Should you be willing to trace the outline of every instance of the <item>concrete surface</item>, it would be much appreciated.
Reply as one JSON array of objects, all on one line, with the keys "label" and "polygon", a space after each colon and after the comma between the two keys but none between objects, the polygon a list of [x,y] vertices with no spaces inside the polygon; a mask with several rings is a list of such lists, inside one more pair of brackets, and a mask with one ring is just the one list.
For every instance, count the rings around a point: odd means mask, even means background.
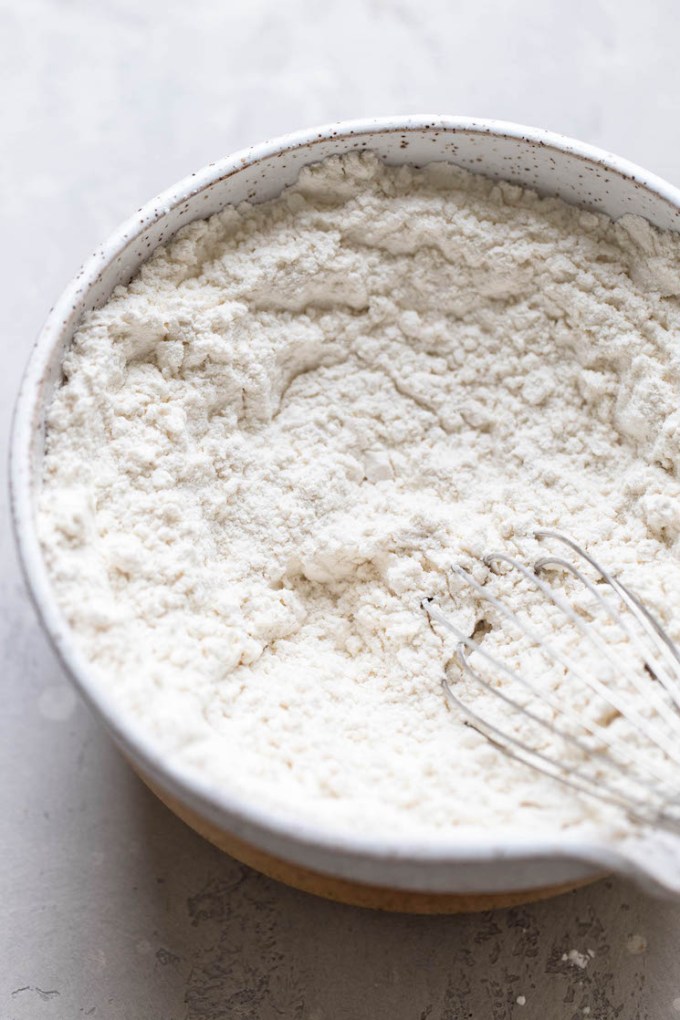
[{"label": "concrete surface", "polygon": [[[99,1020],[364,1020],[506,1020],[662,1020],[680,1016],[680,907],[657,903],[614,880],[541,905],[476,917],[431,919],[383,916],[324,903],[278,886],[221,855],[182,826],[141,787],[72,693],[39,631],[16,569],[3,492],[0,497],[0,678],[0,1020],[95,1017]],[[298,127],[345,117],[394,112],[450,112],[510,119],[566,132],[630,157],[680,185],[680,61],[676,58],[680,10],[675,0],[498,0],[465,5],[449,0],[308,0],[188,3],[129,0],[0,0],[0,220],[2,224],[0,430],[4,456],[11,405],[32,338],[56,295],[84,257],[124,216],[170,182],[237,147]]]}]

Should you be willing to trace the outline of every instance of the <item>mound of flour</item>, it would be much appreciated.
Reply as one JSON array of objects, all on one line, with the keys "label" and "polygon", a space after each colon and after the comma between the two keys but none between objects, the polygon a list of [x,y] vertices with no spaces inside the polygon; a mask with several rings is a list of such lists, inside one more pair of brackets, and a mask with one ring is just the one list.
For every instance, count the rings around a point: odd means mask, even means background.
[{"label": "mound of flour", "polygon": [[64,381],[50,407],[39,528],[58,600],[100,682],[145,723],[167,755],[258,802],[339,828],[424,833],[464,825],[570,826],[600,817],[598,807],[507,760],[446,707],[440,680],[453,666],[454,639],[429,624],[420,600],[434,596],[470,634],[483,611],[471,595],[450,591],[448,569],[458,558],[498,549],[527,555],[535,526],[555,527],[574,536],[631,582],[678,637],[680,520],[680,238],[659,233],[639,218],[610,219],[445,165],[388,169],[369,153],[334,158],[303,170],[298,182],[273,203],[239,206],[187,227],[149,259],[134,280],[84,321],[64,362]]}]

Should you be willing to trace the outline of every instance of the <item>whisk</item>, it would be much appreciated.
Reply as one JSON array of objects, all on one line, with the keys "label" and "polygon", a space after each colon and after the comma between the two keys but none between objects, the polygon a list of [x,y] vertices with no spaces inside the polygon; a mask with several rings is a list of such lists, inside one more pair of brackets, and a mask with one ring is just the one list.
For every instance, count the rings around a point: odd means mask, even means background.
[{"label": "whisk", "polygon": [[[529,566],[504,553],[491,554],[481,560],[491,573],[481,582],[464,566],[453,566],[454,573],[489,607],[491,616],[509,627],[509,636],[544,666],[528,676],[521,665],[507,663],[495,652],[485,647],[485,635],[493,628],[485,619],[470,635],[454,623],[432,599],[422,603],[431,621],[457,636],[456,656],[460,681],[453,683],[449,669],[442,683],[449,704],[462,712],[464,720],[510,757],[533,767],[572,789],[623,809],[636,822],[680,831],[680,651],[658,620],[633,592],[572,539],[554,531],[537,530],[535,539],[555,541],[574,555],[576,562],[558,555],[545,555]],[[517,582],[531,586],[538,600],[547,600],[552,623],[548,636],[494,593],[493,575],[514,572]],[[570,650],[560,644],[560,634],[570,628]]]}]

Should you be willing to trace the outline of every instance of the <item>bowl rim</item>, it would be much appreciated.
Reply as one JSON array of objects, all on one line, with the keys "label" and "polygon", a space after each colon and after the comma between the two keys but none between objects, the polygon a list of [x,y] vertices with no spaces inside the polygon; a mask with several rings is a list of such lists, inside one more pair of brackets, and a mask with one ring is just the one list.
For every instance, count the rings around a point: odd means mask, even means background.
[{"label": "bowl rim", "polygon": [[71,311],[97,281],[101,272],[150,227],[183,202],[250,165],[285,152],[343,138],[381,133],[431,130],[485,134],[520,140],[588,161],[638,183],[680,211],[680,189],[631,162],[596,147],[550,131],[492,119],[422,114],[341,121],[294,132],[242,149],[200,169],[167,188],[122,223],[83,264],[50,311],[30,353],[16,401],[10,437],[10,503],[12,524],[22,572],[40,623],[64,669],[84,699],[127,755],[149,773],[161,787],[192,806],[213,823],[238,833],[240,822],[264,837],[267,833],[288,845],[318,849],[337,858],[408,862],[412,865],[439,863],[445,865],[499,861],[570,860],[631,872],[638,870],[613,846],[595,832],[586,834],[547,828],[544,836],[541,831],[465,829],[414,837],[400,832],[372,835],[333,829],[253,802],[210,781],[209,777],[167,760],[149,732],[116,703],[77,648],[71,630],[57,605],[37,536],[33,508],[32,449],[39,422],[45,374],[52,352],[61,344]]}]

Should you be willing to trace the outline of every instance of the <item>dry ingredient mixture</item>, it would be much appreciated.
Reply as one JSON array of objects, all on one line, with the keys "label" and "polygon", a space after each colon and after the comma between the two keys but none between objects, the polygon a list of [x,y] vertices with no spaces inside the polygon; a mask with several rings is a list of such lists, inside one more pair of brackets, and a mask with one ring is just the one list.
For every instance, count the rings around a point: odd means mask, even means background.
[{"label": "dry ingredient mixture", "polygon": [[[680,502],[680,239],[629,215],[617,221],[446,165],[388,168],[367,152],[308,166],[276,202],[235,207],[185,228],[82,325],[64,362],[64,380],[50,408],[39,528],[59,603],[101,682],[149,728],[166,754],[252,801],[340,830],[421,834],[466,826],[573,826],[599,817],[600,807],[509,761],[448,710],[440,687],[444,672],[453,670],[454,639],[429,624],[420,600],[434,596],[470,634],[484,611],[476,599],[449,587],[448,567],[462,557],[499,549],[527,557],[535,526],[557,527],[585,543],[636,588],[678,637]],[[521,603],[524,589],[509,582],[509,596]]]}]

